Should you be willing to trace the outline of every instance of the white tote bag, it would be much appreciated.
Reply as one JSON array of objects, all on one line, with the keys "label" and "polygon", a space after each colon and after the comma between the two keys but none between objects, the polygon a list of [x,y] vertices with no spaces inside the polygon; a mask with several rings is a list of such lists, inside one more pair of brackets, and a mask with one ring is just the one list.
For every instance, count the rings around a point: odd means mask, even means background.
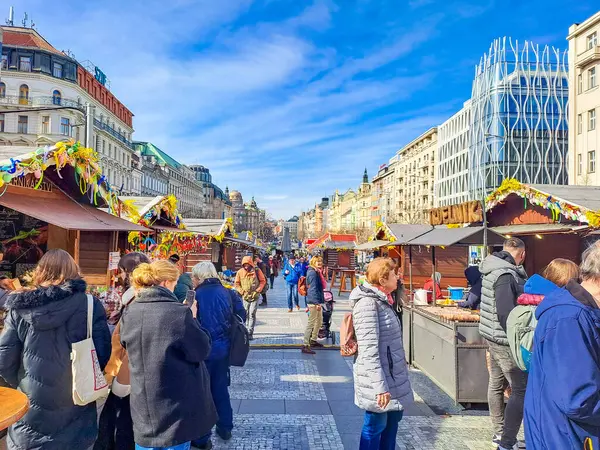
[{"label": "white tote bag", "polygon": [[73,400],[75,405],[84,406],[108,395],[108,386],[100,366],[97,356],[92,337],[93,305],[93,297],[87,294],[87,338],[81,341],[72,344],[71,361],[72,361],[73,393]]}]

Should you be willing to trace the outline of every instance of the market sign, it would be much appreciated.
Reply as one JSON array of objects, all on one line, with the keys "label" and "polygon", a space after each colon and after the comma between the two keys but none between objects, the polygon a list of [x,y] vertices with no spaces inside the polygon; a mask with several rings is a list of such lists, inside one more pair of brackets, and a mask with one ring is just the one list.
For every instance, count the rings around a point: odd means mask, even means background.
[{"label": "market sign", "polygon": [[440,225],[472,223],[483,222],[483,216],[480,201],[471,201],[460,204],[430,209],[430,225]]}]

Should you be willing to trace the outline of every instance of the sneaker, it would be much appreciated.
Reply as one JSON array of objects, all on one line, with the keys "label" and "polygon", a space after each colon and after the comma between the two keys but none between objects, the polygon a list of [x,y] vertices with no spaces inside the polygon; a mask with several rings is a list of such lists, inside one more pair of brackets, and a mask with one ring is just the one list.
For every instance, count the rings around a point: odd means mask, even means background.
[{"label": "sneaker", "polygon": [[300,306],[298,305],[296,305],[297,310],[299,311],[300,310]]},{"label": "sneaker", "polygon": [[195,445],[196,448],[200,450],[211,450],[213,447],[212,441],[210,440],[206,443],[202,445]]},{"label": "sneaker", "polygon": [[495,446],[500,446],[501,438],[501,436],[496,434],[495,433],[492,439],[492,444],[497,445]]},{"label": "sneaker", "polygon": [[222,440],[227,441],[228,441],[232,438],[232,434],[231,431],[223,430],[222,430],[218,428],[216,429],[216,433]]},{"label": "sneaker", "polygon": [[293,311],[294,310],[290,309],[289,308],[288,313],[292,313]]},{"label": "sneaker", "polygon": [[307,354],[312,354],[312,355],[316,354],[311,348],[307,346],[303,346],[301,350],[302,353]]},{"label": "sneaker", "polygon": [[310,343],[311,347],[321,348],[324,347],[323,344],[320,343],[316,341],[311,341]]}]

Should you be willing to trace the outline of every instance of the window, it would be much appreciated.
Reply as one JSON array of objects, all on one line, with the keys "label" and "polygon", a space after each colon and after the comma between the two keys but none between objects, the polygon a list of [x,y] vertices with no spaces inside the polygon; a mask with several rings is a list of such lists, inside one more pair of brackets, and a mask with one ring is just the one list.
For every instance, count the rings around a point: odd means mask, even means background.
[{"label": "window", "polygon": [[70,136],[71,128],[70,123],[70,119],[62,117],[61,116],[60,127],[60,134],[67,136]]},{"label": "window", "polygon": [[582,74],[579,74],[578,77],[578,93],[582,93],[583,91],[583,78]]},{"label": "window", "polygon": [[0,83],[0,98],[5,98],[6,96],[6,87],[5,83],[1,82]]},{"label": "window", "polygon": [[590,173],[594,173],[595,171],[595,151],[591,151],[589,152],[588,153],[588,172]]},{"label": "window", "polygon": [[580,175],[582,174],[583,170],[583,161],[582,154],[580,153],[578,154],[577,155],[577,174]]},{"label": "window", "polygon": [[583,123],[583,118],[582,114],[579,114],[577,117],[577,133],[580,134],[582,133]]},{"label": "window", "polygon": [[1,58],[1,69],[8,69],[8,55],[3,54]]},{"label": "window", "polygon": [[28,117],[26,116],[18,116],[18,133],[25,134],[27,134],[28,130]]},{"label": "window", "polygon": [[592,89],[592,88],[596,87],[596,69],[595,67],[588,70],[588,89]]},{"label": "window", "polygon": [[596,126],[596,113],[595,109],[588,111],[589,124],[588,122],[588,131],[595,130]]},{"label": "window", "polygon": [[63,65],[59,63],[54,63],[53,68],[53,76],[59,78],[63,78]]},{"label": "window", "polygon": [[29,103],[29,89],[27,85],[24,84],[20,86],[19,91],[19,104],[24,105],[30,104]]},{"label": "window", "polygon": [[61,105],[61,95],[60,91],[56,90],[54,90],[52,96],[52,104],[55,105]]},{"label": "window", "polygon": [[5,118],[5,116],[2,112],[0,115],[0,132],[4,132]]},{"label": "window", "polygon": [[587,37],[587,46],[588,50],[593,48],[597,46],[597,32],[594,32]]},{"label": "window", "polygon": [[50,116],[42,116],[42,120],[41,133],[44,134],[49,134],[50,132]]},{"label": "window", "polygon": [[19,61],[19,70],[22,71],[30,72],[31,70],[31,57],[20,56]]},{"label": "window", "polygon": [[100,140],[100,136],[97,135],[95,141],[95,151],[99,153],[101,150],[100,146],[101,146]]}]

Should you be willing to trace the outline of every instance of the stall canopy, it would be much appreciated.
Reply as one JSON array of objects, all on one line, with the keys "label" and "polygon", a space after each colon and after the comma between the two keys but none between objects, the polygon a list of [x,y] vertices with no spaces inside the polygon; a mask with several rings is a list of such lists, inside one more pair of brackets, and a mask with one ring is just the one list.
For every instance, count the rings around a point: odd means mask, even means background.
[{"label": "stall canopy", "polygon": [[14,210],[26,215],[59,227],[69,230],[94,231],[137,231],[148,232],[147,228],[119,218],[86,204],[78,203],[58,190],[53,192],[35,191],[35,196],[27,194],[27,190],[12,185],[0,198],[0,205]]},{"label": "stall canopy", "polygon": [[432,226],[428,225],[416,224],[389,224],[388,227],[392,234],[394,238],[393,243],[395,245],[404,245],[411,241],[428,232],[432,230]]},{"label": "stall canopy", "polygon": [[[436,226],[426,233],[406,243],[412,246],[441,246],[445,247],[455,245],[482,245],[483,239],[484,227],[472,227],[450,228],[443,226]],[[488,228],[487,232],[488,236],[488,245],[494,246],[503,244],[505,237]],[[391,245],[402,245],[395,242]]]},{"label": "stall canopy", "polygon": [[356,247],[356,250],[373,250],[388,245],[390,245],[390,241],[382,240],[375,240],[373,241],[369,241],[365,243],[361,244]]},{"label": "stall canopy", "polygon": [[567,224],[557,223],[550,223],[546,224],[521,224],[498,226],[491,228],[493,231],[502,235],[521,235],[551,233],[568,233],[584,231],[589,228],[587,225]]},{"label": "stall canopy", "polygon": [[187,229],[187,230],[207,236],[224,236],[228,231],[233,233],[233,228],[231,225],[231,221],[226,219],[182,219]]}]

